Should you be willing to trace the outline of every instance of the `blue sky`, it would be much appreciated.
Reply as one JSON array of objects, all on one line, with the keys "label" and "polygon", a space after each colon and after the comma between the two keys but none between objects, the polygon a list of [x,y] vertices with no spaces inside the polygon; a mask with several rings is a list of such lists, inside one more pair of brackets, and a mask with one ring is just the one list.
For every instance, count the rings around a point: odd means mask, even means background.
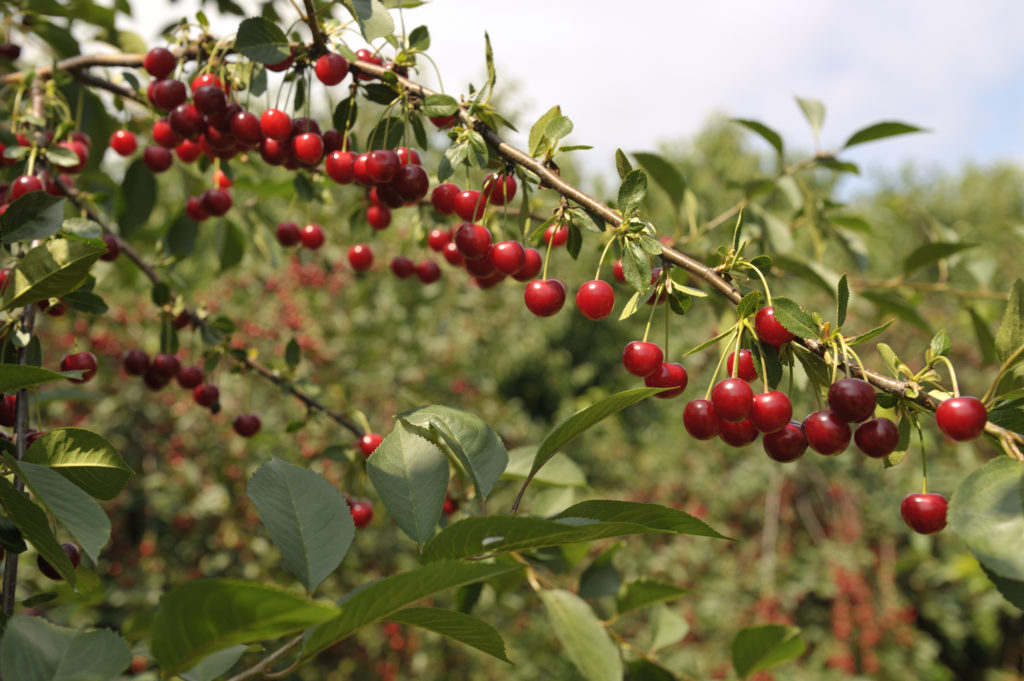
[{"label": "blue sky", "polygon": [[[597,171],[608,171],[616,146],[628,151],[653,150],[659,141],[693,136],[714,112],[759,120],[782,133],[791,149],[812,149],[813,140],[793,96],[819,98],[828,107],[821,146],[835,149],[857,128],[882,120],[899,120],[927,128],[932,132],[869,144],[844,154],[868,172],[894,172],[910,159],[924,167],[954,168],[965,160],[983,164],[1006,159],[1024,163],[1024,5],[1018,1],[954,2],[947,0],[863,0],[857,3],[790,0],[738,0],[715,2],[632,0],[627,3],[598,0],[518,0],[513,4],[479,0],[435,0],[405,13],[407,28],[428,24],[433,39],[429,52],[443,72],[447,91],[455,95],[483,79],[483,31],[490,33],[498,68],[500,88],[516,83],[515,94],[508,97],[520,110],[524,138],[509,140],[523,144],[528,124],[555,103],[575,122],[574,142],[596,146],[582,157]],[[142,11],[157,26],[195,4],[186,0],[166,6],[166,14]]]}]

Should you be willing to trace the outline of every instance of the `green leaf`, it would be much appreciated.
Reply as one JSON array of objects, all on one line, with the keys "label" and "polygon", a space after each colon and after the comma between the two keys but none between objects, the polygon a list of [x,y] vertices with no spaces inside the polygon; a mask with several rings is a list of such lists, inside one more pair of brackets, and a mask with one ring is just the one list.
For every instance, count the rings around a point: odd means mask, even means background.
[{"label": "green leaf", "polygon": [[253,61],[272,65],[277,64],[287,59],[291,53],[288,38],[280,28],[273,22],[261,17],[250,17],[241,22],[237,31],[235,43],[236,50]]},{"label": "green leaf", "polygon": [[236,645],[205,657],[196,665],[186,672],[179,674],[184,681],[213,681],[229,670],[241,657],[250,648],[245,645]]},{"label": "green leaf", "polygon": [[286,346],[285,355],[285,360],[287,364],[291,369],[295,369],[301,360],[301,350],[299,345],[295,338],[291,338]]},{"label": "green leaf", "polygon": [[657,154],[645,152],[633,152],[633,155],[654,181],[660,187],[666,192],[674,206],[678,208],[683,200],[687,186],[686,181],[678,169],[662,156]]},{"label": "green leaf", "polygon": [[563,138],[572,132],[573,125],[570,119],[565,116],[560,115],[555,117],[549,122],[545,128],[544,136],[553,141]]},{"label": "green leaf", "polygon": [[375,103],[383,105],[387,105],[400,96],[391,86],[381,83],[371,83],[364,86],[365,95],[367,99]]},{"label": "green leaf", "polygon": [[34,441],[27,451],[24,461],[49,467],[96,499],[109,500],[115,498],[134,473],[121,456],[104,438],[93,432],[78,428],[58,428],[49,431]]},{"label": "green leaf", "polygon": [[449,116],[455,114],[459,108],[458,100],[451,96],[442,94],[432,94],[424,98],[422,105],[423,112],[429,117],[438,117]]},{"label": "green leaf", "polygon": [[616,169],[621,181],[624,180],[627,175],[633,170],[632,165],[626,155],[622,150],[617,148],[615,154]]},{"label": "green leaf", "polygon": [[1005,362],[1024,342],[1024,280],[1018,278],[1014,282],[1010,291],[1010,298],[1004,311],[1000,326],[995,337],[995,349],[1000,362]]},{"label": "green leaf", "polygon": [[9,517],[19,529],[24,537],[73,588],[75,581],[75,572],[73,566],[52,532],[46,514],[23,493],[18,491],[6,478],[0,476],[0,502]]},{"label": "green leaf", "polygon": [[860,292],[861,296],[874,304],[884,313],[889,313],[927,333],[931,333],[931,328],[916,306],[910,303],[893,290],[869,290]]},{"label": "green leaf", "polygon": [[847,341],[848,345],[853,346],[861,344],[878,336],[890,327],[894,322],[894,320],[889,320],[883,324],[855,337],[851,340]]},{"label": "green leaf", "polygon": [[[27,550],[27,546],[20,531],[11,519],[5,516],[0,515],[0,547],[9,552],[16,553],[22,553]],[[0,633],[2,633],[2,628],[0,628]]]},{"label": "green leaf", "polygon": [[626,674],[623,681],[679,681],[675,675],[663,667],[659,665],[642,658],[627,661],[626,666]]},{"label": "green leaf", "polygon": [[680,642],[689,632],[689,624],[686,619],[663,604],[657,604],[651,608],[649,618],[652,634],[652,641],[649,646],[652,652]]},{"label": "green leaf", "polygon": [[745,295],[737,305],[736,314],[739,319],[744,319],[756,313],[761,306],[762,295],[760,291],[755,290]]},{"label": "green leaf", "polygon": [[41,154],[52,165],[64,168],[73,167],[79,164],[81,159],[74,150],[64,147],[52,147]]},{"label": "green leaf", "polygon": [[504,641],[498,631],[489,624],[475,617],[459,612],[438,608],[416,607],[398,611],[389,617],[390,620],[429,630],[465,644],[506,662],[512,663],[508,658]]},{"label": "green leaf", "polygon": [[734,638],[732,646],[732,660],[735,671],[742,678],[746,678],[758,672],[763,671],[796,658],[803,654],[806,649],[806,644],[800,636],[800,628],[780,625],[764,625],[743,628]]},{"label": "green leaf", "polygon": [[718,343],[727,337],[732,335],[733,331],[734,330],[730,329],[708,340],[689,350],[683,354],[684,358],[690,355],[704,350]]},{"label": "green leaf", "polygon": [[903,264],[904,274],[908,275],[918,269],[930,266],[963,250],[975,247],[978,244],[959,242],[933,242],[921,245],[906,257]]},{"label": "green leaf", "polygon": [[64,295],[62,299],[71,309],[88,314],[99,315],[105,314],[109,308],[103,298],[91,292],[84,291],[80,289]]},{"label": "green leaf", "polygon": [[67,379],[67,374],[53,371],[39,367],[15,364],[0,364],[0,393],[13,393],[21,389],[56,381],[62,381]]},{"label": "green leaf", "polygon": [[430,38],[429,31],[427,26],[419,26],[412,31],[409,35],[409,44],[412,49],[424,51],[430,48]]},{"label": "green leaf", "polygon": [[[572,487],[586,487],[587,483],[585,475],[578,465],[563,453],[556,453],[533,478],[533,483],[549,485]],[[509,451],[509,463],[502,475],[502,479],[525,479],[529,474],[537,449],[533,447],[520,447]]]},{"label": "green leaf", "polygon": [[949,507],[949,520],[951,528],[983,566],[1002,578],[1024,581],[1024,556],[1019,550],[1017,542],[1024,529],[1024,479],[1021,464],[1007,457],[998,457],[976,470],[960,483],[953,495]]},{"label": "green leaf", "polygon": [[975,307],[972,306],[967,308],[971,318],[972,325],[974,329],[978,347],[982,354],[985,363],[991,363],[996,361],[997,355],[995,343],[995,339],[990,330],[987,321],[980,316]]},{"label": "green leaf", "polygon": [[0,674],[3,678],[21,681],[111,681],[127,668],[131,661],[131,652],[125,641],[116,633],[108,629],[84,630],[61,627],[52,624],[41,617],[16,615],[7,622],[0,648]]},{"label": "green leaf", "polygon": [[638,211],[647,191],[647,175],[643,170],[637,169],[630,172],[622,182],[618,194],[618,208],[622,214],[624,219]]},{"label": "green leaf", "polygon": [[315,472],[285,462],[275,457],[257,469],[248,482],[247,495],[256,507],[275,545],[283,555],[285,567],[296,575],[309,592],[315,591],[319,584],[335,570],[344,558],[355,535],[355,527],[346,501],[337,488]]},{"label": "green leaf", "polygon": [[552,627],[572,662],[588,681],[621,681],[624,671],[619,649],[588,604],[571,592],[559,589],[543,589],[539,593]]},{"label": "green leaf", "polygon": [[[769,386],[774,389],[781,383],[783,376],[783,368],[776,348],[766,343],[760,342],[752,343],[751,349],[755,370],[760,378],[766,379]],[[763,358],[767,376],[763,376],[761,363]]]},{"label": "green leaf", "polygon": [[131,164],[125,174],[121,190],[118,194],[117,216],[119,232],[122,237],[128,238],[136,232],[145,224],[154,208],[157,195],[157,185],[154,175],[140,158]]},{"label": "green leaf", "polygon": [[575,505],[550,519],[515,516],[499,516],[466,518],[444,529],[425,546],[420,558],[423,563],[470,558],[476,556],[535,549],[551,546],[636,534],[686,534],[719,538],[726,538],[703,522],[682,511],[654,504],[610,501],[590,501]]},{"label": "green leaf", "polygon": [[378,620],[387,619],[410,605],[444,590],[507,575],[522,569],[520,564],[451,563],[441,562],[423,566],[369,583],[352,592],[340,602],[341,614],[318,626],[308,634],[302,648],[301,659],[308,659],[322,650],[347,637],[363,626]]},{"label": "green leaf", "polygon": [[483,497],[489,496],[495,482],[500,478],[508,463],[508,452],[497,433],[481,418],[469,412],[441,405],[432,405],[418,408],[399,414],[398,418],[409,424],[433,431],[439,435],[441,442],[429,437],[437,445],[444,443],[454,454],[462,466],[470,476],[479,494]]},{"label": "green leaf", "polygon": [[41,243],[27,252],[10,273],[3,299],[3,306],[0,311],[24,306],[71,292],[83,283],[92,265],[107,250],[100,240],[84,241],[76,239],[54,238]]},{"label": "green leaf", "polygon": [[281,637],[327,621],[339,614],[340,610],[332,604],[308,601],[291,593],[267,585],[228,579],[205,579],[187,581],[163,595],[153,624],[151,651],[166,675],[172,675],[191,668],[208,655],[235,645]]},{"label": "green leaf", "polygon": [[98,503],[85,492],[58,473],[47,467],[22,461],[19,465],[12,457],[4,457],[8,464],[22,479],[33,494],[36,501],[46,507],[77,541],[88,556],[96,563],[101,548],[110,539],[111,525],[105,513]]},{"label": "green leaf", "polygon": [[549,110],[539,118],[537,122],[531,127],[528,140],[528,148],[532,157],[538,157],[547,150],[548,141],[545,136],[545,132],[549,123],[554,119],[561,116],[560,106],[556,105]]},{"label": "green leaf", "polygon": [[367,472],[372,483],[395,522],[410,538],[419,543],[427,541],[433,534],[441,515],[450,472],[448,460],[442,450],[421,436],[410,426],[399,420],[367,461]]},{"label": "green leaf", "polygon": [[871,233],[872,231],[870,224],[862,218],[850,215],[828,215],[828,222],[847,228],[854,231],[866,233]]},{"label": "green leaf", "polygon": [[356,120],[358,112],[358,105],[355,97],[350,96],[338,103],[333,112],[332,117],[332,121],[335,128],[339,131],[350,130],[354,124]]},{"label": "green leaf", "polygon": [[183,257],[190,255],[194,250],[198,234],[198,223],[189,218],[186,214],[182,213],[168,226],[165,245],[168,253],[174,256]]},{"label": "green leaf", "polygon": [[843,274],[840,279],[837,288],[836,303],[837,301],[837,327],[841,327],[845,322],[846,318],[850,292],[846,274]]},{"label": "green leaf", "polygon": [[220,271],[222,273],[232,268],[240,263],[244,254],[246,239],[239,227],[232,222],[225,222],[222,227],[219,251]]},{"label": "green leaf", "polygon": [[776,319],[789,331],[799,337],[808,338],[816,338],[818,334],[818,325],[810,315],[793,300],[781,297],[774,297],[772,303]]},{"label": "green leaf", "polygon": [[179,346],[177,331],[173,323],[173,319],[170,315],[164,314],[161,321],[160,346],[160,352],[170,354],[175,354]]},{"label": "green leaf", "polygon": [[843,146],[844,149],[855,145],[889,137],[905,134],[925,131],[924,129],[911,125],[899,122],[891,121],[887,121],[874,124],[857,131],[849,138]]},{"label": "green leaf", "polygon": [[674,585],[656,581],[651,579],[644,579],[627,583],[616,599],[617,613],[622,614],[634,610],[677,599],[691,592]]},{"label": "green leaf", "polygon": [[825,114],[825,107],[820,101],[795,97],[797,103],[811,127],[815,138],[819,137]]},{"label": "green leaf", "polygon": [[733,122],[743,126],[756,133],[768,142],[776,151],[781,159],[783,155],[783,139],[777,132],[761,123],[753,120],[737,119],[731,119]]},{"label": "green leaf", "polygon": [[623,274],[628,284],[636,291],[640,293],[646,292],[651,282],[651,271],[650,259],[640,244],[634,239],[625,239],[623,245],[622,258]]},{"label": "green leaf", "polygon": [[948,354],[951,348],[951,342],[948,334],[945,329],[942,329],[937,332],[930,342],[930,350],[933,357],[944,356]]},{"label": "green leaf", "polygon": [[39,191],[26,194],[8,204],[8,208],[0,217],[0,243],[7,245],[20,241],[28,241],[47,238],[57,233],[62,228],[64,209],[64,200]]},{"label": "green leaf", "polygon": [[545,436],[538,449],[524,488],[545,463],[558,451],[581,434],[604,419],[648,397],[660,392],[661,388],[634,388],[611,395],[577,412],[560,423]]}]

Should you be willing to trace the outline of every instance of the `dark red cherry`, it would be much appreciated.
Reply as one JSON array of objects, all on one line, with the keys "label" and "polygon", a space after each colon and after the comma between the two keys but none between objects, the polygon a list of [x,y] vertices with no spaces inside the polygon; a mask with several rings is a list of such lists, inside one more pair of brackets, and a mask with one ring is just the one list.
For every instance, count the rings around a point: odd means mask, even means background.
[{"label": "dark red cherry", "polygon": [[399,255],[391,259],[390,267],[391,271],[397,278],[404,279],[413,275],[415,271],[415,265],[413,261],[407,257]]},{"label": "dark red cherry", "polygon": [[868,382],[854,378],[843,378],[833,383],[828,390],[827,400],[829,408],[843,419],[849,423],[859,423],[873,416],[876,404],[876,396],[874,388]]},{"label": "dark red cherry", "polygon": [[373,252],[369,245],[362,244],[358,244],[351,247],[348,252],[348,261],[355,271],[366,271],[372,266],[373,260]]},{"label": "dark red cherry", "polygon": [[524,262],[522,268],[512,276],[517,281],[529,281],[538,275],[541,271],[543,262],[539,252],[535,249],[531,248],[526,248],[524,255]]},{"label": "dark red cherry", "polygon": [[244,437],[251,437],[257,433],[261,427],[261,421],[257,415],[252,413],[246,413],[237,415],[232,424],[234,431]]},{"label": "dark red cherry", "polygon": [[790,422],[793,412],[792,405],[787,395],[778,390],[754,395],[749,418],[761,433],[771,433],[782,429]]},{"label": "dark red cherry", "polygon": [[344,56],[334,53],[328,53],[321,56],[317,61],[314,68],[317,78],[324,84],[330,86],[336,85],[342,81],[348,73],[349,67],[348,61]]},{"label": "dark red cherry", "polygon": [[750,413],[753,403],[753,392],[748,383],[738,378],[727,378],[716,383],[712,390],[711,399],[717,413],[723,421],[734,423],[746,420]]},{"label": "dark red cherry", "polygon": [[710,400],[698,399],[689,402],[684,409],[683,416],[684,427],[691,436],[699,440],[710,440],[719,434],[719,429],[720,420]]},{"label": "dark red cherry", "polygon": [[794,339],[795,335],[788,331],[777,319],[775,315],[773,306],[767,306],[760,309],[757,313],[755,319],[755,330],[759,338],[766,343],[778,347],[782,346]]},{"label": "dark red cherry", "polygon": [[[739,364],[736,373],[738,377],[748,382],[752,382],[758,379],[758,375],[753,362],[753,356],[749,349],[744,348],[739,350]],[[735,351],[728,356],[727,363],[727,371],[731,377],[734,372],[734,365]]]},{"label": "dark red cherry", "polygon": [[482,225],[466,222],[459,226],[456,232],[454,241],[460,253],[467,259],[484,258],[488,253],[492,244],[492,237],[490,231]]},{"label": "dark red cherry", "polygon": [[456,185],[449,182],[436,186],[431,195],[431,204],[435,210],[443,215],[450,215],[455,213],[455,198],[460,192],[460,188]]},{"label": "dark red cherry", "polygon": [[668,399],[676,397],[684,391],[688,381],[687,374],[682,364],[663,362],[659,370],[644,378],[645,386],[651,387],[674,388],[657,394],[654,396],[661,399]]},{"label": "dark red cherry", "polygon": [[943,529],[947,523],[947,514],[948,502],[943,495],[935,493],[917,493],[906,496],[901,504],[900,510],[903,518],[908,527],[921,534],[933,534]]},{"label": "dark red cherry", "polygon": [[157,79],[166,78],[174,69],[176,65],[176,58],[172,52],[165,48],[161,47],[154,47],[148,51],[144,58],[143,65],[144,69],[152,76]]},{"label": "dark red cherry", "polygon": [[275,233],[277,240],[282,246],[289,247],[298,244],[301,240],[300,228],[295,222],[285,221],[277,225]]},{"label": "dark red cherry", "polygon": [[783,428],[774,432],[765,434],[762,439],[765,452],[771,459],[783,463],[791,462],[802,456],[808,446],[801,425],[797,422],[790,422]]},{"label": "dark red cherry", "polygon": [[632,341],[625,346],[622,357],[623,364],[627,371],[634,375],[645,378],[655,372],[659,371],[664,360],[662,349],[657,344],[643,341]]},{"label": "dark red cherry", "polygon": [[423,261],[416,264],[415,271],[417,277],[422,283],[427,284],[437,281],[441,275],[441,270],[438,264],[432,261]]},{"label": "dark red cherry", "polygon": [[851,432],[848,423],[834,412],[827,410],[813,412],[803,421],[803,430],[809,446],[818,453],[828,456],[839,454],[847,448],[851,438]]},{"label": "dark red cherry", "polygon": [[719,425],[720,431],[719,435],[721,440],[734,447],[742,447],[755,441],[759,432],[748,419],[737,422],[732,422],[721,420]]},{"label": "dark red cherry", "polygon": [[884,417],[879,417],[865,422],[858,427],[854,434],[854,440],[859,449],[867,455],[874,458],[882,458],[892,453],[898,445],[899,435],[897,426],[890,420]]},{"label": "dark red cherry", "polygon": [[122,363],[126,372],[131,375],[143,375],[148,371],[150,364],[150,359],[147,353],[140,349],[136,348],[128,351],[124,356]]}]

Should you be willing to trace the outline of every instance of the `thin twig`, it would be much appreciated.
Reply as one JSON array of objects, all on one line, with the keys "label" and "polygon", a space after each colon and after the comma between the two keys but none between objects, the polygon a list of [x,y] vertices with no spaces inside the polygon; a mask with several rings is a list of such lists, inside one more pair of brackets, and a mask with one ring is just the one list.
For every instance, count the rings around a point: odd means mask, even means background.
[{"label": "thin twig", "polygon": [[317,11],[312,0],[303,0],[306,11],[306,21],[311,31],[313,40],[316,48],[316,56],[323,54],[328,51],[325,39],[319,25],[317,18]]},{"label": "thin twig", "polygon": [[267,674],[269,666],[281,658],[301,643],[305,635],[303,632],[291,640],[251,667],[228,679],[228,681],[242,681],[262,675]]}]

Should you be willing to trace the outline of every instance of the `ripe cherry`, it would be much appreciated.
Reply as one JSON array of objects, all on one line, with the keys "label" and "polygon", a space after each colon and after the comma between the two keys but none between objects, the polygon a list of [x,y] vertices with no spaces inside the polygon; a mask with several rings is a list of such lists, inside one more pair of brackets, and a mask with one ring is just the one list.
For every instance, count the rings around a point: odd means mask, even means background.
[{"label": "ripe cherry", "polygon": [[367,433],[360,438],[359,443],[360,450],[365,458],[369,458],[379,445],[384,437],[376,433]]},{"label": "ripe cherry", "polygon": [[556,225],[551,225],[544,231],[544,239],[546,243],[550,243],[552,247],[558,247],[563,245],[568,241],[569,227],[565,223],[556,227]]},{"label": "ripe cherry", "polygon": [[524,254],[524,263],[520,270],[512,276],[516,281],[529,281],[538,275],[541,271],[543,262],[539,252],[535,249],[531,248],[526,248]]},{"label": "ripe cherry", "polygon": [[806,449],[807,443],[802,427],[798,422],[790,422],[783,428],[774,432],[765,434],[763,438],[763,446],[766,453],[771,459],[783,463],[791,462],[802,456]]},{"label": "ripe cherry", "polygon": [[413,165],[421,165],[421,158],[418,152],[414,149],[402,146],[395,149],[395,152],[403,166],[412,164]]},{"label": "ripe cherry", "polygon": [[174,69],[176,65],[176,58],[172,52],[165,48],[161,47],[154,47],[148,51],[144,58],[143,65],[144,69],[152,76],[157,79],[166,78]]},{"label": "ripe cherry", "polygon": [[413,261],[407,257],[399,255],[391,259],[390,268],[393,274],[400,279],[404,279],[413,275],[416,267]]},{"label": "ripe cherry", "polygon": [[720,420],[710,400],[698,399],[689,402],[684,409],[683,416],[684,427],[691,436],[699,440],[709,440],[718,435],[720,428]]},{"label": "ripe cherry", "polygon": [[84,372],[80,378],[68,378],[69,382],[82,383],[89,381],[96,375],[98,366],[97,359],[93,353],[89,352],[79,352],[67,355],[62,358],[60,365],[62,371],[82,370]]},{"label": "ripe cherry", "polygon": [[369,176],[372,181],[378,183],[388,183],[395,177],[401,167],[401,163],[394,151],[390,150],[374,150],[369,153],[366,162],[366,169]]},{"label": "ripe cherry", "polygon": [[865,381],[853,378],[844,378],[835,382],[830,386],[827,397],[829,409],[849,423],[859,423],[873,416],[876,404],[876,395],[873,387]]},{"label": "ripe cherry", "polygon": [[175,132],[186,139],[195,139],[204,128],[204,123],[202,114],[198,111],[196,107],[190,104],[180,104],[170,111],[167,117],[168,122]]},{"label": "ripe cherry", "polygon": [[322,137],[318,134],[311,132],[307,132],[298,135],[292,138],[291,146],[292,156],[299,163],[307,167],[315,166],[323,158],[324,150],[324,145]]},{"label": "ripe cherry", "polygon": [[431,204],[435,210],[443,215],[450,215],[455,213],[455,198],[460,192],[460,188],[456,185],[449,182],[436,186],[431,195]]},{"label": "ripe cherry", "polygon": [[232,200],[231,195],[227,190],[217,189],[209,189],[204,191],[201,197],[202,208],[211,215],[216,216],[222,216],[228,212],[232,205]]},{"label": "ripe cherry", "polygon": [[423,198],[429,188],[429,179],[424,169],[420,165],[408,164],[401,167],[391,183],[401,198],[406,202],[416,202]]},{"label": "ripe cherry", "polygon": [[901,504],[900,511],[905,523],[916,532],[923,534],[933,534],[943,529],[947,523],[947,514],[948,502],[943,495],[935,493],[915,493],[905,497]]},{"label": "ripe cherry", "polygon": [[372,205],[367,208],[366,215],[367,221],[373,229],[378,230],[386,229],[391,224],[391,212],[386,206]]},{"label": "ripe cherry", "polygon": [[351,515],[356,528],[361,528],[366,526],[372,521],[373,513],[372,507],[369,503],[361,501],[355,501],[349,503]]},{"label": "ripe cherry", "polygon": [[283,140],[291,135],[291,119],[287,114],[274,107],[265,111],[260,118],[260,125],[264,136],[271,139],[278,140]]},{"label": "ripe cherry", "polygon": [[753,404],[753,392],[748,383],[738,378],[727,378],[718,382],[712,389],[711,400],[716,412],[723,421],[733,423],[744,421],[748,418]]},{"label": "ripe cherry", "polygon": [[298,244],[301,240],[300,228],[295,222],[287,221],[278,224],[275,232],[277,240],[282,246],[289,247]]},{"label": "ripe cherry", "polygon": [[195,162],[202,154],[202,148],[200,144],[189,140],[183,140],[175,149],[175,153],[182,162],[187,163]]},{"label": "ripe cherry", "polygon": [[450,497],[450,493],[446,492],[446,497],[442,509],[444,515],[449,516],[453,515],[458,510],[459,506],[458,502],[454,500]]},{"label": "ripe cherry", "polygon": [[613,275],[616,280],[620,283],[626,283],[626,281],[623,269],[622,260],[617,258],[613,266]]},{"label": "ripe cherry", "polygon": [[454,241],[460,253],[467,259],[484,258],[488,253],[492,244],[492,237],[490,231],[482,225],[467,222],[460,225],[456,232]]},{"label": "ripe cherry", "polygon": [[253,113],[246,111],[240,111],[231,117],[230,122],[230,130],[232,135],[240,142],[249,147],[257,146],[263,138],[263,132],[260,120]]},{"label": "ripe cherry", "polygon": [[958,441],[965,441],[973,439],[982,433],[987,422],[987,411],[983,403],[978,398],[967,396],[961,396],[948,399],[941,403],[936,411],[936,422],[941,431],[952,439]]},{"label": "ripe cherry", "polygon": [[432,261],[423,261],[416,264],[415,271],[418,279],[425,284],[433,283],[439,279],[441,275],[441,271],[439,265]]},{"label": "ripe cherry", "polygon": [[749,444],[755,441],[759,433],[755,426],[747,419],[737,422],[732,422],[721,420],[719,425],[720,431],[719,436],[721,440],[734,447],[741,447]]},{"label": "ripe cherry", "polygon": [[453,241],[445,245],[441,251],[445,259],[450,265],[457,266],[462,266],[465,260],[462,254],[459,250],[456,243]]},{"label": "ripe cherry", "polygon": [[153,85],[153,95],[152,99],[155,106],[160,109],[166,111],[170,111],[187,100],[188,93],[185,84],[178,80],[174,79],[162,79],[156,81]]},{"label": "ripe cherry", "polygon": [[498,272],[491,258],[489,253],[486,257],[474,259],[466,259],[464,262],[465,269],[472,275],[479,278],[486,278],[491,276]]},{"label": "ripe cherry", "polygon": [[174,355],[167,353],[160,353],[154,356],[150,369],[158,376],[169,380],[177,376],[180,371],[180,362]]},{"label": "ripe cherry", "polygon": [[124,129],[117,129],[111,136],[109,143],[116,153],[122,156],[129,156],[135,152],[137,148],[137,141],[135,135],[131,131]]},{"label": "ripe cherry", "polygon": [[205,72],[199,74],[194,77],[190,84],[190,90],[194,95],[201,87],[210,86],[223,90],[223,85],[221,80],[216,74],[209,72]]},{"label": "ripe cherry", "polygon": [[311,223],[306,225],[301,229],[299,234],[302,245],[311,250],[317,250],[323,245],[325,238],[324,231],[321,225],[315,223]]},{"label": "ripe cherry", "polygon": [[450,243],[452,236],[450,230],[446,229],[435,228],[428,233],[427,240],[427,244],[430,249],[436,251],[441,252],[448,243]]},{"label": "ripe cherry", "polygon": [[622,357],[623,364],[627,371],[634,375],[645,378],[655,372],[659,371],[664,360],[662,349],[657,344],[641,341],[632,341],[625,346]]},{"label": "ripe cherry", "polygon": [[3,395],[0,399],[0,426],[11,427],[15,425],[16,415],[16,409],[17,399],[16,395]]},{"label": "ripe cherry", "polygon": [[867,455],[874,458],[882,458],[892,453],[898,445],[899,435],[897,426],[890,420],[884,417],[879,417],[865,422],[858,427],[854,434],[854,440],[859,449]]},{"label": "ripe cherry", "polygon": [[749,416],[750,420],[761,433],[771,433],[781,430],[790,422],[793,411],[791,402],[788,396],[778,390],[754,395],[753,402]]},{"label": "ripe cherry", "polygon": [[687,373],[681,364],[675,363],[663,362],[658,370],[643,379],[646,387],[674,388],[654,395],[660,399],[668,399],[676,397],[684,391],[688,381]]},{"label": "ripe cherry", "polygon": [[191,197],[186,200],[185,212],[191,219],[197,222],[203,221],[209,218],[209,214],[203,206],[202,199],[201,197]]},{"label": "ripe cherry", "polygon": [[137,348],[128,351],[125,355],[122,361],[123,366],[126,372],[131,375],[144,375],[150,367],[150,360],[148,354],[142,350]]},{"label": "ripe cherry", "polygon": [[818,453],[828,456],[839,454],[847,448],[851,437],[851,432],[848,423],[834,412],[827,410],[823,410],[812,413],[804,420],[803,425],[804,434],[809,446]]},{"label": "ripe cherry", "polygon": [[169,150],[160,146],[149,146],[144,150],[142,158],[144,163],[152,172],[156,173],[165,171],[171,167],[173,159]]},{"label": "ripe cherry", "polygon": [[218,403],[219,399],[219,389],[214,384],[204,383],[194,388],[193,393],[193,398],[196,403],[200,405],[208,408]]},{"label": "ripe cherry", "polygon": [[786,329],[777,319],[775,315],[773,306],[767,306],[760,309],[757,313],[755,319],[755,330],[759,338],[766,343],[777,347],[781,347],[795,338],[795,335]]},{"label": "ripe cherry", "polygon": [[243,413],[235,417],[232,424],[234,430],[238,434],[244,437],[251,437],[257,433],[261,427],[261,421],[257,415],[252,413]]},{"label": "ripe cherry", "polygon": [[[576,301],[577,306],[583,315],[592,320],[601,320],[608,316],[614,307],[614,292],[610,284],[602,280],[592,280],[582,284],[577,292]],[[657,396],[662,397],[665,393]]]},{"label": "ripe cherry", "polygon": [[490,174],[484,179],[482,192],[492,205],[502,206],[511,201],[515,197],[517,187],[514,175],[510,174],[497,174],[499,175]]},{"label": "ripe cherry", "polygon": [[525,250],[519,242],[511,241],[504,241],[494,245],[489,254],[490,259],[496,269],[506,275],[514,275],[520,271],[525,263],[526,255]]},{"label": "ripe cherry", "polygon": [[527,286],[524,292],[524,300],[528,309],[537,316],[546,317],[556,314],[564,305],[566,294],[565,285],[558,279],[532,280]]},{"label": "ripe cherry", "polygon": [[457,120],[457,116],[453,114],[454,115],[431,117],[429,119],[438,129],[445,129],[453,126]]},{"label": "ripe cherry", "polygon": [[455,196],[453,201],[454,211],[459,217],[468,222],[475,220],[479,220],[483,215],[485,210],[486,202],[481,196],[480,192],[473,190],[466,190],[459,193]]},{"label": "ripe cherry", "polygon": [[369,245],[362,244],[358,244],[351,247],[348,252],[348,260],[353,269],[360,272],[368,270],[372,266],[373,260],[373,252]]},{"label": "ripe cherry", "polygon": [[[739,364],[736,373],[738,377],[748,382],[756,381],[758,377],[753,361],[752,352],[748,349],[744,348],[739,350]],[[734,365],[735,351],[728,356],[727,363],[727,370],[731,376],[734,372]]]},{"label": "ripe cherry", "polygon": [[[37,567],[42,574],[51,579],[57,581],[63,580],[63,577],[41,554],[37,556]],[[69,542],[61,544],[61,548],[70,561],[73,569],[77,569],[81,562],[81,554],[78,546]]]},{"label": "ripe cherry", "polygon": [[226,95],[220,87],[212,84],[205,84],[193,89],[193,103],[196,109],[202,114],[209,117],[216,116],[226,111],[228,107],[228,100]]},{"label": "ripe cherry", "polygon": [[41,191],[43,188],[42,182],[35,175],[20,175],[10,184],[9,193],[12,201],[32,192]]},{"label": "ripe cherry", "polygon": [[343,185],[352,183],[355,179],[354,174],[354,164],[357,156],[351,152],[333,151],[327,155],[325,162],[325,170],[330,178],[335,182]]},{"label": "ripe cherry", "polygon": [[317,78],[324,84],[328,86],[336,85],[342,81],[348,73],[349,67],[348,61],[344,56],[334,53],[329,53],[321,56],[317,61],[314,68]]},{"label": "ripe cherry", "polygon": [[[361,61],[367,62],[379,66],[383,66],[383,59],[367,49],[361,49],[356,52],[357,58]],[[356,77],[361,80],[372,80],[376,76],[366,73],[361,72],[356,74]]]},{"label": "ripe cherry", "polygon": [[183,388],[191,390],[203,383],[204,375],[202,367],[198,365],[192,365],[181,369],[177,377],[178,384]]}]

